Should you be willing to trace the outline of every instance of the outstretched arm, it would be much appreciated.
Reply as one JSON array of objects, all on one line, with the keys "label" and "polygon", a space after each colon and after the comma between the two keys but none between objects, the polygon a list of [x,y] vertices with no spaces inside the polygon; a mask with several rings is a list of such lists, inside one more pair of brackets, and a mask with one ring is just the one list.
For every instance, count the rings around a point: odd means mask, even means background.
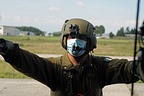
[{"label": "outstretched arm", "polygon": [[60,59],[58,58],[45,59],[38,56],[34,54],[20,48],[19,48],[18,44],[15,44],[9,41],[2,39],[0,39],[0,51],[2,56],[4,57],[5,61],[12,65],[15,69],[25,74],[26,75],[31,77],[43,83],[48,86],[52,89],[55,90],[56,82],[57,84],[59,80],[57,79],[60,73],[60,72],[57,71],[60,70]]}]

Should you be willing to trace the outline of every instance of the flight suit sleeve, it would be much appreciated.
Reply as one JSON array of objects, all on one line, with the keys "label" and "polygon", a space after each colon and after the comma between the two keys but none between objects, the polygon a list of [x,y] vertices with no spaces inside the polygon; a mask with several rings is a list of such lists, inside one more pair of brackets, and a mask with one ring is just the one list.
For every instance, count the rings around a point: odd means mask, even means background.
[{"label": "flight suit sleeve", "polygon": [[14,47],[9,50],[7,50],[6,54],[1,55],[4,57],[5,61],[12,65],[15,69],[23,73],[28,76],[33,78],[41,82],[51,88],[54,92],[55,89],[59,87],[55,87],[60,84],[58,84],[60,73],[60,59],[56,58],[58,59],[50,58],[52,59],[45,59],[38,56],[27,51],[20,48],[19,48],[18,44],[15,44]]},{"label": "flight suit sleeve", "polygon": [[134,75],[134,78],[132,78],[132,73],[133,69],[132,71],[133,62],[131,61],[129,61],[125,59],[112,59],[112,60],[106,63],[107,64],[106,69],[106,85],[120,83],[128,83],[126,84],[130,83],[135,82],[139,80],[138,76]]},{"label": "flight suit sleeve", "polygon": [[143,62],[136,62],[136,67],[135,65],[136,69],[136,73],[142,82],[144,82],[144,57],[142,61]]},{"label": "flight suit sleeve", "polygon": [[140,47],[138,54],[138,57],[136,61],[135,62],[135,66],[134,66],[136,70],[135,69],[135,73],[140,79],[140,80],[144,82],[144,48]]}]

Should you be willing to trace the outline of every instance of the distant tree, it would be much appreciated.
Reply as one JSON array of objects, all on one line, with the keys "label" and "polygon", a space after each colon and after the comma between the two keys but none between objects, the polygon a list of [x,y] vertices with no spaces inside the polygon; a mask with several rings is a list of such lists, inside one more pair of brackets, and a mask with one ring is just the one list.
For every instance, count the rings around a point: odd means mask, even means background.
[{"label": "distant tree", "polygon": [[116,36],[125,36],[124,31],[124,27],[121,27],[117,32]]},{"label": "distant tree", "polygon": [[137,33],[136,32],[136,29],[134,28],[135,29],[131,29],[130,33],[133,34]]},{"label": "distant tree", "polygon": [[110,39],[111,37],[112,39],[115,35],[111,32],[109,34]]},{"label": "distant tree", "polygon": [[19,27],[16,27],[22,31],[25,31],[32,32],[36,35],[42,35],[43,36],[45,32],[40,30],[40,29],[30,26],[23,26]]},{"label": "distant tree", "polygon": [[95,26],[95,30],[94,31],[96,34],[100,34],[100,36],[105,33],[105,27],[102,25],[98,26]]},{"label": "distant tree", "polygon": [[129,28],[130,27],[126,27],[126,29],[124,33],[126,34],[130,34],[131,32]]},{"label": "distant tree", "polygon": [[129,27],[126,27],[125,34],[135,34],[136,31],[135,28],[130,29]]},{"label": "distant tree", "polygon": [[105,33],[105,29],[103,25],[100,25],[99,28],[101,34],[104,34]]},{"label": "distant tree", "polygon": [[53,36],[60,36],[61,34],[61,32],[55,32],[54,31]]}]

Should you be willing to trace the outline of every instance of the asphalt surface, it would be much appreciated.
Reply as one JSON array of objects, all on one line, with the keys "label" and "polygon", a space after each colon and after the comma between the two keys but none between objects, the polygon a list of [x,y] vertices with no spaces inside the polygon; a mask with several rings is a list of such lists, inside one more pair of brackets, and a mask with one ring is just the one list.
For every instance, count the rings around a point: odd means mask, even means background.
[{"label": "asphalt surface", "polygon": [[[50,89],[48,87],[37,81],[32,79],[2,79],[1,77],[0,82],[0,96],[50,96]],[[131,96],[130,92],[131,86],[132,85],[120,84],[113,84],[115,85],[110,85],[105,87],[103,90],[103,95],[106,96]],[[135,95],[133,96],[144,96],[144,84],[142,83],[135,83],[134,85],[135,91]]]},{"label": "asphalt surface", "polygon": [[[47,58],[52,57],[58,57],[62,55],[57,54],[37,54],[38,56]],[[133,57],[127,56],[109,56],[107,57],[115,58],[124,59],[133,60]],[[0,60],[4,60],[2,56],[0,54]]]},{"label": "asphalt surface", "polygon": [[[32,79],[4,79],[0,78],[0,96],[50,96],[50,89],[48,87],[37,81]],[[104,87],[103,92],[103,96],[131,96],[131,85],[123,84],[113,84],[115,85],[111,85]],[[135,83],[134,86],[134,92],[135,90],[134,94],[136,94],[133,96],[144,96],[144,84],[142,83]],[[42,54],[38,54],[39,56],[44,57],[56,57],[61,55],[52,55],[54,54],[48,55]],[[130,57],[114,57],[114,56],[111,58],[123,58],[131,60],[134,58]],[[4,59],[2,58],[0,57],[0,59]]]}]

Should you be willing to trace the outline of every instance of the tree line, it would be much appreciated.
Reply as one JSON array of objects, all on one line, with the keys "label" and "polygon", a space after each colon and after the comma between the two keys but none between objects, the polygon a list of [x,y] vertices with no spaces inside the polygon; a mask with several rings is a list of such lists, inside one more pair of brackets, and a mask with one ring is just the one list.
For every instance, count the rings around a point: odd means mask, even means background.
[{"label": "tree line", "polygon": [[[121,28],[117,30],[116,34],[115,34],[112,32],[110,32],[108,33],[110,38],[113,38],[115,36],[125,36],[127,34],[135,34],[136,31],[135,28],[131,29],[129,27],[123,28],[125,27],[121,27]],[[20,27],[16,27],[22,31],[25,31],[32,32],[36,35],[39,36],[40,35],[44,36],[45,34],[45,32],[37,28],[30,26],[24,26]],[[105,27],[102,25],[98,25],[100,26],[95,26],[95,28],[94,33],[100,35],[98,36],[102,36],[105,32]],[[53,32],[53,36],[60,36],[61,34],[61,32],[59,31],[57,32]]]},{"label": "tree line", "polygon": [[45,32],[37,28],[30,26],[23,26],[19,27],[15,27],[22,31],[31,32],[32,32],[37,36],[41,36],[39,35],[43,36],[46,34],[44,34]]}]

